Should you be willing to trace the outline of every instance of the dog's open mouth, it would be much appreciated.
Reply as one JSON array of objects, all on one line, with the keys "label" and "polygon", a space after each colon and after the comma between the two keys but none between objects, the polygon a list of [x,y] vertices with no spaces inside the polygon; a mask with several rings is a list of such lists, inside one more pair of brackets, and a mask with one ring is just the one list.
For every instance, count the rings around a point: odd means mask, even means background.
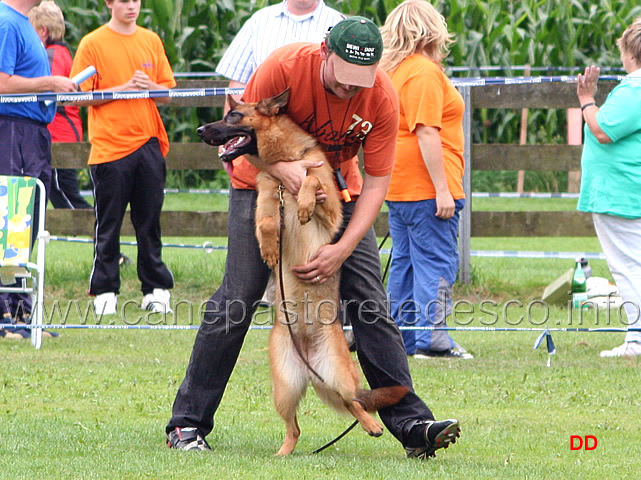
[{"label": "dog's open mouth", "polygon": [[217,123],[208,124],[198,128],[197,132],[202,141],[210,145],[215,146],[223,145],[222,150],[219,154],[220,161],[229,162],[242,155],[247,154],[257,155],[257,146],[256,139],[252,132],[244,129],[232,128],[216,122]]},{"label": "dog's open mouth", "polygon": [[[240,151],[249,144],[251,143],[251,138],[248,136],[240,136],[231,139],[224,144],[220,153],[221,158],[223,156],[227,157],[233,155],[235,152]],[[236,154],[234,158],[238,156]]]}]

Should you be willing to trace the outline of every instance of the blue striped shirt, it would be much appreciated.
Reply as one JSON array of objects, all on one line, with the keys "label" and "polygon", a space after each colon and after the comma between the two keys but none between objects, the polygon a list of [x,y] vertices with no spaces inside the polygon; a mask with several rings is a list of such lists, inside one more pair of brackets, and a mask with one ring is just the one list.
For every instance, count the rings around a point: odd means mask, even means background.
[{"label": "blue striped shirt", "polygon": [[232,80],[246,84],[258,65],[264,61],[271,52],[284,45],[296,42],[322,42],[329,28],[344,18],[342,14],[328,6],[321,0],[313,12],[299,16],[290,13],[284,0],[283,3],[263,8],[250,17],[242,27],[226,51],[216,69],[216,73]]}]

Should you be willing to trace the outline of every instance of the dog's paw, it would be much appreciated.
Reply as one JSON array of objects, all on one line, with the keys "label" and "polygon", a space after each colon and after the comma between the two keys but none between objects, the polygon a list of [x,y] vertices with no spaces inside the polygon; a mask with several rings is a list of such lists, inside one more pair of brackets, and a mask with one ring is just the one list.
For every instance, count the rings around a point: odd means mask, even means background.
[{"label": "dog's paw", "polygon": [[375,437],[379,437],[383,435],[383,427],[375,421],[376,425],[370,428],[366,428],[367,433],[371,436]]},{"label": "dog's paw", "polygon": [[278,243],[275,245],[261,245],[261,254],[265,262],[270,268],[274,269],[277,265],[280,259],[279,248]]},{"label": "dog's paw", "polygon": [[364,418],[360,419],[361,426],[370,436],[377,437],[381,436],[383,433],[383,429],[382,425],[377,422],[374,418],[368,415]]},{"label": "dog's paw", "polygon": [[314,213],[315,202],[299,202],[298,207],[298,218],[301,225],[304,225],[309,222],[312,218]]}]

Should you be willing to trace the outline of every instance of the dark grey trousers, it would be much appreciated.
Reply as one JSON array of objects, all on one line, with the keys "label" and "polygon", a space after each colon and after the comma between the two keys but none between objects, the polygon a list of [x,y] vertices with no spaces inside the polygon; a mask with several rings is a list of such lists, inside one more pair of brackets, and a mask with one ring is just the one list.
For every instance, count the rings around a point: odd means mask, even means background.
[{"label": "dark grey trousers", "polygon": [[[167,433],[177,427],[197,427],[206,437],[213,429],[213,419],[239,354],[253,314],[267,284],[270,271],[261,258],[254,232],[256,191],[232,189],[230,196],[227,264],[222,284],[209,300],[207,311],[197,335],[185,377],[178,391],[173,407],[173,415],[166,428]],[[386,295],[381,280],[380,260],[373,229],[371,229],[341,268],[340,294],[353,328],[358,357],[365,376],[371,388],[398,385],[408,386],[411,390],[397,405],[383,409],[378,413],[386,427],[401,443],[403,426],[408,420],[433,419],[432,413],[423,401],[414,393],[406,354],[401,335],[396,325],[389,317]],[[344,205],[344,228],[350,220],[354,203]]]}]

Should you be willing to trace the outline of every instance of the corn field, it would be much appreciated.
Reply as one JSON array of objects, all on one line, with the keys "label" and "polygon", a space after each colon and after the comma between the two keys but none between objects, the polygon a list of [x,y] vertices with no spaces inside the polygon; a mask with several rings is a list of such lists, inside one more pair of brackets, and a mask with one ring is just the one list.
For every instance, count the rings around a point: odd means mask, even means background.
[{"label": "corn field", "polygon": [[[457,41],[447,59],[447,66],[466,67],[495,66],[503,68],[486,74],[493,76],[523,75],[522,66],[568,68],[563,73],[575,74],[588,64],[595,64],[605,68],[621,68],[616,40],[633,19],[641,15],[641,4],[629,0],[584,2],[579,0],[458,0],[433,2],[446,18],[450,32],[455,33]],[[175,72],[213,72],[219,59],[245,20],[255,11],[280,0],[218,0],[146,0],[138,23],[156,32],[163,38],[167,54]],[[104,0],[56,0],[65,14],[67,26],[67,42],[73,50],[83,35],[107,22],[109,13]],[[520,111],[482,110],[474,113],[474,142],[518,143]],[[565,112],[552,110],[530,111],[528,143],[552,143],[565,141],[557,133],[565,131]],[[195,141],[193,130],[199,123],[221,113],[205,109],[181,109],[186,111],[170,110],[170,118],[163,114],[173,141]],[[401,0],[325,0],[327,4],[349,15],[363,15],[382,25],[386,16]],[[493,187],[510,190],[511,174],[501,177],[492,173],[493,182],[505,183]],[[541,185],[528,186],[532,189],[554,190],[559,178],[555,177]],[[480,76],[478,69],[465,73],[457,72],[455,76]],[[560,74],[551,73],[533,71],[532,75]]]}]

